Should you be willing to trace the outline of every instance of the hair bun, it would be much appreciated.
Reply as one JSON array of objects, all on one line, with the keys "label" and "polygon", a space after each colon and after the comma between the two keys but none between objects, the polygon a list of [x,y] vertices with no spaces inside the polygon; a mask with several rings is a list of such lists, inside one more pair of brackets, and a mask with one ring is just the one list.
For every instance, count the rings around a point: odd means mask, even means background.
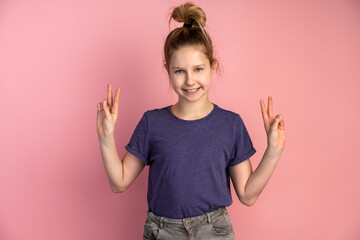
[{"label": "hair bun", "polygon": [[169,18],[169,32],[172,18],[173,19],[178,22],[183,22],[184,23],[183,27],[179,27],[174,29],[170,32],[166,38],[164,46],[164,58],[163,63],[170,77],[170,63],[172,54],[179,49],[184,46],[194,46],[200,49],[204,54],[209,61],[210,65],[212,69],[219,67],[218,62],[214,55],[213,45],[210,37],[206,31],[204,27],[205,26],[206,18],[204,11],[200,7],[195,5],[191,2],[187,2],[179,6],[173,8],[175,9],[170,10],[171,14]]},{"label": "hair bun", "polygon": [[178,22],[184,22],[185,26],[204,27],[205,25],[206,20],[206,16],[204,12],[200,7],[195,5],[191,2],[187,2],[175,8],[174,9],[171,15],[169,22],[173,19]]}]

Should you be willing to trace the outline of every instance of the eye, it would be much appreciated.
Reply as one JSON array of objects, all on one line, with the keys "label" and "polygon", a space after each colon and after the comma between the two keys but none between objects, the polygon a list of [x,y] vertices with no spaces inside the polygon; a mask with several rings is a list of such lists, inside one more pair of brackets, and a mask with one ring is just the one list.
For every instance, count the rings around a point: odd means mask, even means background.
[{"label": "eye", "polygon": [[180,73],[184,70],[176,70],[175,73]]},{"label": "eye", "polygon": [[198,72],[202,70],[202,68],[196,68],[195,71]]}]

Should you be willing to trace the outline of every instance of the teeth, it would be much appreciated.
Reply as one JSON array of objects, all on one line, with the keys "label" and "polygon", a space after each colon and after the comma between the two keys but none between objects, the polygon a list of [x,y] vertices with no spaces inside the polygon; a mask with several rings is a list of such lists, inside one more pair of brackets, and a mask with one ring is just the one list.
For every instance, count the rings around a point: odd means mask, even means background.
[{"label": "teeth", "polygon": [[192,90],[187,90],[185,91],[192,92],[193,92],[197,90],[198,89],[194,89]]}]

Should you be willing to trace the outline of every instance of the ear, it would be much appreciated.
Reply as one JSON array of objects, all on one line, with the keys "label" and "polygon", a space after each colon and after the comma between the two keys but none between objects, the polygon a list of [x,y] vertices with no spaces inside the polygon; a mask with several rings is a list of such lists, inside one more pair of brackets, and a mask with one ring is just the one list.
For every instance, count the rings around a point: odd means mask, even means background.
[{"label": "ear", "polygon": [[214,60],[212,65],[211,68],[211,73],[213,73],[216,68],[217,64],[217,62],[218,61]]}]

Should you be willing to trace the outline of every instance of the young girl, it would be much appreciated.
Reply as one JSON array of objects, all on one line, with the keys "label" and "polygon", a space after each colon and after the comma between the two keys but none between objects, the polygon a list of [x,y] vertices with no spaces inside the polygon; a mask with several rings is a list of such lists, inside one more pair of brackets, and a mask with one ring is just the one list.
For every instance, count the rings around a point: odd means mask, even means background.
[{"label": "young girl", "polygon": [[127,151],[121,161],[115,148],[114,129],[117,118],[120,89],[117,89],[113,100],[112,87],[109,83],[107,90],[107,98],[98,104],[97,121],[97,129],[103,162],[113,192],[124,192],[144,169],[145,165],[149,165],[148,194],[147,193],[148,209],[144,230],[143,239],[235,239],[233,228],[226,207],[232,204],[230,185],[231,178],[239,200],[247,206],[253,205],[269,180],[276,166],[285,145],[284,121],[282,115],[273,116],[272,97],[268,98],[268,109],[262,99],[260,103],[267,139],[268,146],[258,167],[253,171],[249,158],[256,152],[245,126],[239,114],[222,108],[209,100],[208,94],[211,84],[213,71],[219,65],[213,55],[212,41],[204,28],[206,19],[204,11],[199,7],[189,2],[174,9],[170,18],[180,22],[184,22],[183,27],[175,28],[167,37],[164,48],[164,66],[168,73],[170,82],[178,97],[177,104],[146,111],[137,125],[129,142],[125,147]]}]

